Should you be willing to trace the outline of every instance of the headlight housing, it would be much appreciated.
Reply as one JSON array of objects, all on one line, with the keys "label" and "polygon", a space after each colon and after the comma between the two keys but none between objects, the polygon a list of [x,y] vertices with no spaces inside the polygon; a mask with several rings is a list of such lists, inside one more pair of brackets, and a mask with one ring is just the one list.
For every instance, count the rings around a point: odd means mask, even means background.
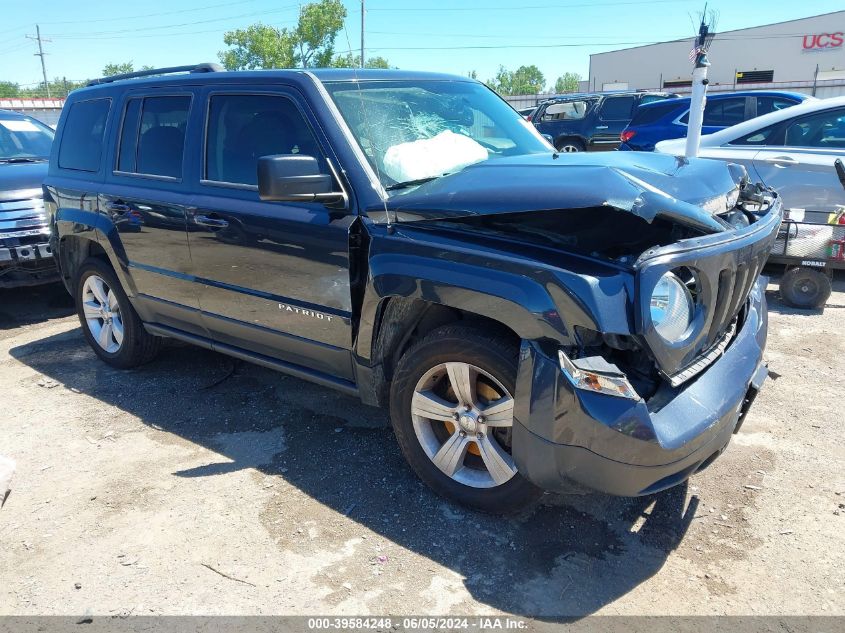
[{"label": "headlight housing", "polygon": [[652,322],[658,334],[669,342],[675,342],[681,340],[688,330],[693,321],[694,302],[690,291],[680,278],[673,272],[667,272],[657,282],[650,298],[650,313]]}]

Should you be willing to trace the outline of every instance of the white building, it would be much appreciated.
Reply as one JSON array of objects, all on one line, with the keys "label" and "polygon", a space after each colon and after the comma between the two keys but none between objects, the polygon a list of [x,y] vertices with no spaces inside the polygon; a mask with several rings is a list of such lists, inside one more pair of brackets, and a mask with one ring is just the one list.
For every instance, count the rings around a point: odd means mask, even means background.
[{"label": "white building", "polygon": [[[708,56],[712,65],[709,72],[710,91],[725,91],[739,89],[780,89],[811,93],[824,97],[845,94],[845,10],[822,15],[762,26],[717,33]],[[583,87],[588,90],[639,89],[660,89],[682,93],[689,92],[692,64],[689,55],[693,42],[692,32],[690,38],[590,55],[589,84]]]}]

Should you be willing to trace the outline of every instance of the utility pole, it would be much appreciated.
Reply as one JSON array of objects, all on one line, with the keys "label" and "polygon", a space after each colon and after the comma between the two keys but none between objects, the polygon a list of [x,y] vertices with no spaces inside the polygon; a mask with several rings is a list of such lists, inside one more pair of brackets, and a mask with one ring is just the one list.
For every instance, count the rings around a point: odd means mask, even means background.
[{"label": "utility pole", "polygon": [[35,37],[27,35],[27,39],[37,40],[39,51],[40,52],[33,54],[40,57],[45,88],[48,98],[51,98],[49,84],[47,78],[46,68],[44,59],[45,53],[43,52],[42,41],[46,42],[50,42],[51,40],[41,38],[39,25],[36,25],[36,35]]},{"label": "utility pole", "polygon": [[361,40],[360,67],[363,68],[365,67],[365,0],[361,0]]}]

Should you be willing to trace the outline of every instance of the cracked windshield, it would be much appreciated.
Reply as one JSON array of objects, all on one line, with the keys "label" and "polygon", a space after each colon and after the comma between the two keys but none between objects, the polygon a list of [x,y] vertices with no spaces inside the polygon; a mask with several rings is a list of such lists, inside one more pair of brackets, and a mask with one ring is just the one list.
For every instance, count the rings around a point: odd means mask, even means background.
[{"label": "cracked windshield", "polygon": [[347,83],[329,83],[327,87],[357,142],[385,188],[390,191],[404,189],[460,170],[475,163],[500,157],[536,153],[549,153],[551,149],[541,136],[505,102],[483,85],[467,82],[443,81],[397,82],[366,81],[351,85]]}]

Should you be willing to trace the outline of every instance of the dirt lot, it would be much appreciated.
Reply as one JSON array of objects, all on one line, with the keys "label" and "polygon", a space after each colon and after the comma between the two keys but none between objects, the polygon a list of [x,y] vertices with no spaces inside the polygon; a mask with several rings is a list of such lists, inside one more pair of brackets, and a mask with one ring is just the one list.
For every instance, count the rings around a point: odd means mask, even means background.
[{"label": "dirt lot", "polygon": [[417,482],[403,462],[382,413],[328,390],[202,350],[173,344],[154,362],[136,371],[118,372],[97,361],[85,342],[62,288],[0,292],[0,388],[4,394],[0,453],[18,460],[13,492],[0,512],[0,614],[506,614],[552,616],[591,614],[845,614],[845,406],[845,279],[840,278],[825,313],[801,314],[782,307],[770,286],[770,340],[767,356],[775,379],[768,381],[741,433],[717,462],[686,485],[649,498],[623,499],[600,496],[549,496],[533,511],[509,520],[478,515],[442,501]]}]

